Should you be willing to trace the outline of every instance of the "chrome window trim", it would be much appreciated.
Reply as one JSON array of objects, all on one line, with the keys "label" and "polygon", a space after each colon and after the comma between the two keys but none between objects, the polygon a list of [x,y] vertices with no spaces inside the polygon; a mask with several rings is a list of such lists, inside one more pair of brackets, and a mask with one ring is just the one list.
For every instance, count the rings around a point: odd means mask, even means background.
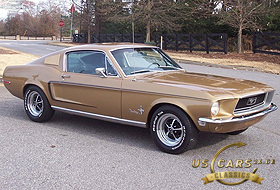
[{"label": "chrome window trim", "polygon": [[119,47],[111,49],[110,48],[110,52],[121,49],[125,49],[138,48],[155,48],[159,49],[159,47],[155,46],[142,45],[134,44],[136,45],[127,46]]},{"label": "chrome window trim", "polygon": [[117,75],[117,76],[106,75],[108,76],[106,77],[117,77],[121,78],[121,76],[115,66],[115,65],[109,57],[109,55],[108,57],[106,53],[106,59],[105,57],[106,60],[112,67],[115,71]]},{"label": "chrome window trim", "polygon": [[[106,59],[110,60],[107,62],[112,66],[115,71],[117,75],[118,76],[113,76],[107,75],[107,77],[116,77],[121,78],[121,76],[119,72],[118,71],[110,58],[105,51],[96,49],[90,49],[84,50],[86,49],[81,49],[79,50],[73,50],[64,52],[63,59],[63,72],[68,72],[67,69],[67,54],[73,52],[88,51],[97,51],[103,53],[105,56],[105,61]],[[81,74],[83,74],[82,72]]]},{"label": "chrome window trim", "polygon": [[[115,58],[112,53],[112,51],[123,49],[140,48],[149,48],[160,49],[159,47],[153,46],[140,46],[138,45],[134,47],[122,47],[113,49],[112,48],[109,52],[114,61],[118,67],[122,74],[125,78],[130,78],[128,77],[134,78],[136,76],[142,75],[144,74],[148,74],[146,73],[141,73],[130,75],[126,75],[121,67]],[[158,71],[154,70],[150,72],[149,73],[149,74],[153,73],[162,72],[167,72],[174,71],[174,70]],[[174,62],[178,64],[180,68],[179,67],[177,71],[187,71],[181,67],[178,63],[173,60]],[[173,58],[168,58],[171,59]]]},{"label": "chrome window trim", "polygon": [[[130,68],[131,66],[126,53],[123,54],[127,63]],[[134,60],[133,62],[135,62]]]},{"label": "chrome window trim", "polygon": [[126,75],[121,67],[113,55],[112,52],[113,51],[121,49],[124,49],[122,48],[115,48],[117,49],[110,50],[109,53],[113,59],[120,71],[121,71],[123,77],[124,76],[126,79],[127,77],[127,75]]},{"label": "chrome window trim", "polygon": [[112,122],[123,124],[132,125],[130,126],[135,126],[143,128],[147,128],[147,127],[145,122],[141,122],[137,121],[124,119],[111,116],[101,115],[102,114],[97,114],[86,112],[70,109],[56,106],[52,106],[51,105],[52,109],[63,112],[77,115],[84,116],[88,117],[102,120]]}]

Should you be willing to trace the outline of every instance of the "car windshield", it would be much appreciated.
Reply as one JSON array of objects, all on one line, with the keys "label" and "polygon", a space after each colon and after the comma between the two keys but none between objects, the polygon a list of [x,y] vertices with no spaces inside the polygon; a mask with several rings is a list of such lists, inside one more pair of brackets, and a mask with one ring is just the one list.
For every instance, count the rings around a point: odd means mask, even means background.
[{"label": "car windshield", "polygon": [[127,48],[125,49],[120,49],[112,51],[112,54],[126,75],[130,75],[149,72],[158,71],[177,70],[182,68],[174,61],[162,51],[158,48]]}]

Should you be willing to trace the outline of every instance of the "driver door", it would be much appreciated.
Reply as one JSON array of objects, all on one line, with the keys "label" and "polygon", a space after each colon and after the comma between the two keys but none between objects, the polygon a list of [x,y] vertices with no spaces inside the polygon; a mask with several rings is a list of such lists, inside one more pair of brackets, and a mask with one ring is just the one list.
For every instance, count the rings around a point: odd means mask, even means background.
[{"label": "driver door", "polygon": [[[77,51],[69,52],[65,55],[66,57],[64,67],[64,71],[61,76],[61,81],[51,82],[50,87],[53,99],[57,101],[60,106],[70,109],[97,114],[121,118],[121,79],[112,65],[109,59],[104,52],[83,50],[84,51]],[[105,70],[106,76],[101,76],[95,73],[97,68],[104,68]]]}]

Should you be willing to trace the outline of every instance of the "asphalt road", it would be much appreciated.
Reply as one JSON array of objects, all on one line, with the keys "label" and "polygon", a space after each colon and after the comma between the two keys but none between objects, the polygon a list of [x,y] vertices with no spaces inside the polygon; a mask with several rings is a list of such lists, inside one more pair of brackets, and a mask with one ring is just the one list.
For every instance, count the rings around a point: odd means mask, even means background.
[{"label": "asphalt road", "polygon": [[[117,124],[56,112],[51,121],[44,123],[36,123],[29,120],[23,108],[23,101],[12,96],[4,87],[0,85],[0,164],[0,189],[142,189],[249,189],[280,189],[280,176],[279,172],[280,150],[279,142],[280,138],[279,122],[280,118],[279,110],[270,114],[261,122],[253,126],[240,135],[232,136],[221,134],[200,133],[198,143],[194,149],[179,155],[171,155],[159,151],[152,141],[148,130],[124,125]],[[232,159],[234,168],[219,168],[215,165],[215,172],[230,171],[252,172],[254,168],[258,168],[256,174],[263,178],[262,185],[250,181],[234,186],[226,186],[215,181],[205,185],[201,179],[210,173],[210,164],[214,155],[223,147],[239,141],[247,145],[238,148],[232,147],[222,152],[215,164],[221,159],[225,159],[225,167]],[[183,64],[184,68],[192,72],[210,73],[227,76],[250,79],[266,83],[276,88],[274,101],[279,107],[280,103],[280,76],[258,72],[207,67]],[[248,159],[252,160],[252,166],[247,169],[243,163],[242,168],[235,168],[238,159],[244,162]],[[201,164],[196,168],[192,167],[193,159],[197,165],[198,160],[208,159],[208,167],[203,169]],[[262,163],[268,159],[270,164],[254,164],[255,160],[260,161],[262,158]],[[229,182],[237,182],[241,180],[233,180]],[[272,163],[274,159],[276,164]]]},{"label": "asphalt road", "polygon": [[64,47],[49,45],[45,44],[50,41],[31,40],[23,40],[19,41],[13,40],[0,40],[0,46],[12,49],[23,52],[33,54],[39,56],[43,56],[56,51],[63,49]]}]

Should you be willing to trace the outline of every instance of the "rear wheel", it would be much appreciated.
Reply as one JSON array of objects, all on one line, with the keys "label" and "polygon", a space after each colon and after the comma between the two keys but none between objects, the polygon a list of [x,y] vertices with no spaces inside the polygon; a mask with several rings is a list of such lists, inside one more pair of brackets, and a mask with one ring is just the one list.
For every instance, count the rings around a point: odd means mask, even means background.
[{"label": "rear wheel", "polygon": [[51,107],[45,95],[41,89],[35,86],[31,86],[27,88],[27,89],[24,96],[24,107],[29,118],[33,121],[38,122],[42,122],[47,121],[51,119],[54,113],[54,111]]},{"label": "rear wheel", "polygon": [[166,105],[157,109],[154,113],[151,119],[150,128],[151,134],[154,141],[158,148],[163,151],[169,153],[175,154],[179,154],[191,148],[196,144],[198,131],[187,115],[181,110],[174,106]]}]

